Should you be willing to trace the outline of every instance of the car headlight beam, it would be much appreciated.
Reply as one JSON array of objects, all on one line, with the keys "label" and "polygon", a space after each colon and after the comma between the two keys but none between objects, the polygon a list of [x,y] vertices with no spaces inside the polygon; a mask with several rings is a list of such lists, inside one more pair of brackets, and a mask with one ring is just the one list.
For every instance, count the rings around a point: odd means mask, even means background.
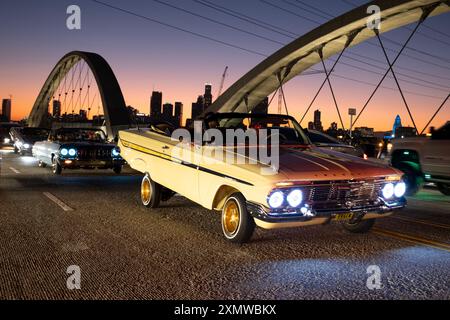
[{"label": "car headlight beam", "polygon": [[76,149],[72,148],[70,149],[69,149],[68,153],[71,157],[75,156],[77,152]]},{"label": "car headlight beam", "polygon": [[279,208],[283,205],[284,201],[284,196],[283,192],[279,191],[276,191],[269,196],[268,203],[271,208],[275,209]]},{"label": "car headlight beam", "polygon": [[400,182],[395,185],[394,192],[395,197],[400,198],[404,196],[406,192],[406,186],[405,182]]},{"label": "car headlight beam", "polygon": [[391,199],[394,195],[394,190],[395,188],[393,183],[389,183],[385,185],[382,190],[382,194],[385,199]]},{"label": "car headlight beam", "polygon": [[113,149],[112,150],[112,156],[116,157],[120,156],[120,150],[121,149],[115,148]]},{"label": "car headlight beam", "polygon": [[287,201],[290,206],[294,208],[299,207],[303,200],[303,194],[301,190],[299,189],[295,189],[290,192],[287,197]]}]

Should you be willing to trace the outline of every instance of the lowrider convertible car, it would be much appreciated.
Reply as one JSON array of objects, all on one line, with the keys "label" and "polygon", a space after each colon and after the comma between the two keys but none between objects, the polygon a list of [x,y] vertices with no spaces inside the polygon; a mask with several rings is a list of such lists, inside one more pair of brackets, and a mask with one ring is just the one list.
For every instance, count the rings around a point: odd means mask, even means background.
[{"label": "lowrider convertible car", "polygon": [[[148,129],[132,129],[119,132],[119,148],[124,159],[136,170],[144,174],[141,186],[142,204],[153,209],[176,192],[206,208],[220,211],[223,235],[232,242],[241,243],[249,241],[256,226],[266,229],[296,227],[329,223],[333,220],[341,222],[348,231],[356,233],[368,232],[374,224],[375,219],[388,216],[395,210],[403,208],[406,203],[404,196],[406,187],[401,172],[391,167],[367,162],[357,157],[319,148],[313,145],[295,119],[288,116],[227,113],[215,113],[203,119],[201,134],[212,128],[223,133],[239,129],[243,132],[266,129],[266,141],[258,139],[256,144],[250,143],[226,145],[206,139],[207,143],[199,143],[194,139],[173,137],[167,127],[152,126]],[[276,134],[279,141],[279,168],[270,174],[273,165],[263,161],[259,156],[252,163],[231,161],[224,157],[222,161],[216,159],[213,151],[237,158],[242,155],[242,149],[270,150],[266,142],[270,143]],[[180,144],[185,144],[187,152],[193,154],[181,158],[177,155]],[[243,156],[248,161],[251,156]]]},{"label": "lowrider convertible car", "polygon": [[62,129],[53,130],[46,141],[36,142],[32,149],[33,156],[39,160],[39,166],[44,167],[51,166],[54,174],[60,175],[63,169],[93,168],[108,169],[112,169],[115,173],[120,174],[124,163],[118,149],[114,144],[106,143],[106,135],[102,130],[77,128],[60,128]]}]

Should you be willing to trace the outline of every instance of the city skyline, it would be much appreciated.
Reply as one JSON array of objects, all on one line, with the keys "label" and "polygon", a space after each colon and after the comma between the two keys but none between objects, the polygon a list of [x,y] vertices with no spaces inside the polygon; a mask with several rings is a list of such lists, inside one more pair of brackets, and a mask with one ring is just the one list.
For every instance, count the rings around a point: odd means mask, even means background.
[{"label": "city skyline", "polygon": [[[15,10],[22,19],[13,18],[6,14],[7,10],[0,10],[0,16],[9,29],[1,28],[0,37],[3,43],[8,43],[1,55],[0,98],[6,98],[10,93],[14,96],[12,118],[17,121],[28,115],[43,83],[56,62],[68,51],[75,49],[97,52],[106,58],[116,75],[123,91],[127,105],[132,105],[141,112],[147,112],[149,95],[153,89],[164,92],[170,101],[178,101],[189,107],[202,85],[208,82],[218,89],[224,66],[230,66],[224,91],[265,57],[240,50],[222,46],[214,42],[187,35],[98,5],[90,1],[81,1],[79,5],[83,13],[82,30],[72,32],[65,27],[67,0],[56,4],[50,1],[42,1],[39,5],[27,3],[28,10]],[[406,51],[408,56],[400,58],[397,72],[414,75],[408,69],[434,74],[437,78],[414,76],[424,80],[422,87],[404,81],[414,79],[399,75],[400,81],[419,128],[423,127],[445,97],[449,63],[441,58],[448,48],[447,38],[439,34],[432,35],[443,43],[424,37],[430,30],[423,29],[424,34],[415,35],[415,40]],[[359,63],[346,57],[331,78],[342,114],[346,114],[349,107],[360,109],[374,87],[365,83],[376,83],[387,66],[376,61],[383,61],[382,50],[363,44],[351,49],[351,52],[367,57],[367,64]],[[182,13],[153,2],[143,3],[115,1],[114,5],[150,15],[158,15],[168,21],[182,17],[187,20],[184,26],[200,33],[212,33],[215,38],[269,55],[279,49],[282,45],[233,31]],[[406,126],[412,124],[398,91],[382,88],[377,94],[356,126],[371,126],[380,131],[389,129],[388,119],[400,114]],[[300,35],[314,28],[317,24],[269,6],[259,1],[254,0],[244,3],[218,0],[215,4],[252,15],[252,6],[258,7],[258,18]],[[290,114],[300,119],[324,78],[323,74],[298,77],[286,84],[284,89]],[[312,110],[321,109],[324,124],[337,122],[337,113],[329,90],[324,88]],[[232,20],[239,27],[246,26],[244,22],[194,3],[188,9],[226,23]],[[250,25],[249,29],[253,33],[276,39],[281,43],[288,43],[298,36],[287,37]],[[350,10],[350,6],[338,1],[325,1],[332,15],[338,15]],[[409,32],[403,28],[382,36],[403,44]],[[442,16],[427,20],[427,25],[436,28],[449,28],[449,20]],[[450,118],[450,108],[446,106],[431,125],[439,127]],[[413,58],[425,58],[416,51],[430,51],[432,56],[426,59],[435,65],[419,62]],[[373,74],[360,72],[357,77],[360,83],[354,81],[355,66],[373,70]],[[331,19],[305,12],[301,14],[306,17],[321,22]],[[37,28],[28,28],[38,16],[42,21]],[[388,78],[383,86],[395,88],[394,79]],[[311,111],[302,124],[305,128],[313,116]],[[276,98],[268,111],[276,113],[277,105]],[[387,47],[398,51],[399,47],[387,41]],[[344,125],[349,128],[349,118],[344,116]],[[301,12],[291,6],[290,13]],[[184,112],[184,120],[190,117],[188,112]],[[22,1],[17,1],[17,7],[23,5]],[[370,65],[378,65],[381,69],[374,68]],[[365,1],[354,1],[360,4]]]}]

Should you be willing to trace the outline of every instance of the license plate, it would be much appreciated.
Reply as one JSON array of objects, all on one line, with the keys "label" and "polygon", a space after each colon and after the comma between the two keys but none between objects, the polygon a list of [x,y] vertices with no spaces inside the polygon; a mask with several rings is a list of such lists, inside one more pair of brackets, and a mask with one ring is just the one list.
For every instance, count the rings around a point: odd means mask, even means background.
[{"label": "license plate", "polygon": [[335,215],[334,220],[337,221],[347,221],[352,219],[354,215],[353,213],[341,213],[343,214],[339,214]]}]

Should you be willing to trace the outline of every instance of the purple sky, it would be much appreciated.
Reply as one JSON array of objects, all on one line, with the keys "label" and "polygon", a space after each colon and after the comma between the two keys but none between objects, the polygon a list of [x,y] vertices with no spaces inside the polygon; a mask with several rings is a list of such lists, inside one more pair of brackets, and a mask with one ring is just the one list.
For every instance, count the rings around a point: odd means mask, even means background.
[{"label": "purple sky", "polygon": [[[127,103],[148,114],[150,94],[153,88],[164,93],[164,102],[182,101],[185,106],[185,117],[190,117],[190,105],[203,90],[205,82],[213,83],[215,93],[225,66],[230,66],[226,88],[265,58],[259,55],[232,48],[102,6],[89,0],[72,1],[28,0],[3,0],[0,4],[0,40],[2,44],[0,55],[0,97],[5,98],[13,94],[13,115],[16,120],[27,116],[47,76],[58,60],[69,51],[81,50],[99,53],[110,63],[120,83]],[[414,84],[401,81],[419,126],[423,127],[450,89],[450,15],[443,15],[429,20],[410,46],[434,56],[408,50],[404,52],[410,56],[400,58],[398,65],[401,79],[420,83]],[[185,29],[267,55],[271,54],[294,39],[216,11],[193,0],[160,0],[173,5],[253,33],[258,37],[212,23],[153,1],[103,0],[110,4]],[[348,1],[336,0],[245,0],[208,0],[215,5],[219,5],[283,29],[285,34],[304,34],[334,16],[345,13],[352,8]],[[390,129],[396,114],[401,114],[404,124],[411,124],[397,90],[382,89],[361,119],[359,125],[374,126],[380,130]],[[290,112],[299,119],[323,79],[323,74],[296,78],[285,87]],[[365,84],[333,77],[339,104],[344,115],[348,107],[360,109],[373,87]],[[377,62],[385,60],[381,50],[363,43],[349,51],[369,58],[363,63],[343,58],[344,63],[383,73],[387,66]],[[381,75],[356,69],[347,65],[338,65],[335,74],[375,84]],[[322,110],[325,126],[337,119],[329,90],[325,89],[313,108]],[[82,30],[72,32],[66,28],[66,8],[72,4],[80,5],[82,12]],[[404,42],[409,32],[403,28],[385,35],[391,40]],[[450,106],[447,105],[433,124],[438,126],[450,119]],[[384,86],[395,88],[395,83],[389,78]],[[397,46],[386,41],[386,47],[399,50]],[[358,5],[366,1],[350,0]],[[270,111],[276,112],[275,104]],[[280,7],[273,7],[264,1]],[[312,120],[312,112],[307,119]],[[415,73],[406,69],[420,71]]]}]

